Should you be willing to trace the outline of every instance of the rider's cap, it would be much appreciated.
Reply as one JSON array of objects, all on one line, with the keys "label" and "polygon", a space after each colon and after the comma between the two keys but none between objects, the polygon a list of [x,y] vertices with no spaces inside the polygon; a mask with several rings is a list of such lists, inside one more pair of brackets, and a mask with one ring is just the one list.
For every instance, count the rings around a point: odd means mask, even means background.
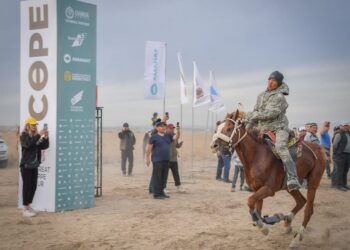
[{"label": "rider's cap", "polygon": [[283,74],[278,71],[273,71],[275,72],[272,72],[269,76],[268,80],[276,80],[279,85],[281,85],[283,81],[284,77]]},{"label": "rider's cap", "polygon": [[30,117],[25,120],[25,124],[29,124],[34,125],[38,124],[37,120],[31,117]]}]

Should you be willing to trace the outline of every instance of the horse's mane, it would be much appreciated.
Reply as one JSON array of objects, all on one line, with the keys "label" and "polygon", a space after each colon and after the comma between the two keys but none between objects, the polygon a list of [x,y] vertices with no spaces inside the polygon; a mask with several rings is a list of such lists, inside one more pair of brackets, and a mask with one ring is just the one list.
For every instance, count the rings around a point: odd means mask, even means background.
[{"label": "horse's mane", "polygon": [[[255,126],[248,126],[248,128],[246,128],[247,133],[258,143],[262,144],[266,144],[266,140],[261,137],[259,137],[259,132],[256,128]],[[226,118],[235,120],[234,119],[235,117],[235,112],[231,112],[233,113],[227,113]],[[244,126],[246,127],[245,124]]]}]

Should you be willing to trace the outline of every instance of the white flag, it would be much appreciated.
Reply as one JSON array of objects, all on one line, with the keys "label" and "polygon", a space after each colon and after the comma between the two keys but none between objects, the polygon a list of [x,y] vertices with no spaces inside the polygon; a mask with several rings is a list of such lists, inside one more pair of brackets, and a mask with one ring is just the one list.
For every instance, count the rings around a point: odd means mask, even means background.
[{"label": "white flag", "polygon": [[210,71],[210,99],[209,110],[213,112],[220,112],[225,110],[225,106],[223,102],[222,98],[219,94],[217,88],[215,79],[214,75],[212,71]]},{"label": "white flag", "polygon": [[189,102],[188,95],[188,90],[185,79],[184,74],[182,63],[182,57],[180,53],[177,53],[178,60],[180,72],[180,100],[181,104],[185,104]]},{"label": "white flag", "polygon": [[165,95],[165,78],[166,56],[166,42],[161,42],[147,41],[146,43],[145,60],[144,85],[145,99],[163,99]]},{"label": "white flag", "polygon": [[193,107],[198,107],[206,104],[210,102],[210,97],[203,81],[199,73],[197,66],[195,62],[193,62],[194,66],[194,90],[193,103]]}]

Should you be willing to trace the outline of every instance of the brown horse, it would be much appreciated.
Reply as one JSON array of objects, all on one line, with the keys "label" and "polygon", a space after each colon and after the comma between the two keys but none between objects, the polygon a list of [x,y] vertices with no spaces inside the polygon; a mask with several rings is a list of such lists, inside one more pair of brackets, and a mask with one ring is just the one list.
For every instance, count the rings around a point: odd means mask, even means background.
[{"label": "brown horse", "polygon": [[266,142],[247,130],[244,123],[238,116],[238,111],[227,115],[225,122],[220,125],[217,133],[213,137],[213,141],[211,147],[213,151],[217,151],[221,148],[226,147],[236,151],[240,159],[244,166],[244,171],[247,184],[253,189],[254,193],[248,199],[249,211],[256,226],[267,236],[269,230],[266,224],[272,221],[261,217],[261,213],[264,199],[275,194],[277,192],[284,189],[294,198],[296,205],[288,215],[278,214],[272,217],[273,223],[283,220],[288,234],[292,232],[291,224],[295,215],[306,205],[304,212],[304,219],[299,231],[291,242],[290,247],[297,247],[299,243],[303,238],[305,229],[313,213],[313,206],[316,192],[325,168],[326,162],[325,154],[322,148],[318,145],[307,142],[302,142],[302,156],[296,159],[297,173],[300,180],[306,179],[308,184],[307,195],[307,200],[299,190],[290,191],[284,186],[285,173],[282,161],[275,156]]}]

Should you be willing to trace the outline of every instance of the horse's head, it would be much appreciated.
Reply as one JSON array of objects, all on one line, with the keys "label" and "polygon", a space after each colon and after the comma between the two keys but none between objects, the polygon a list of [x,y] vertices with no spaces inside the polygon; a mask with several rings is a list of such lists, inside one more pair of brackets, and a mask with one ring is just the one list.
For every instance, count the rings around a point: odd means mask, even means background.
[{"label": "horse's head", "polygon": [[227,150],[233,153],[235,146],[242,140],[245,135],[242,129],[244,129],[244,125],[239,115],[238,109],[236,112],[230,113],[227,114],[224,122],[219,125],[216,132],[213,136],[211,147],[213,153],[220,152]]}]

